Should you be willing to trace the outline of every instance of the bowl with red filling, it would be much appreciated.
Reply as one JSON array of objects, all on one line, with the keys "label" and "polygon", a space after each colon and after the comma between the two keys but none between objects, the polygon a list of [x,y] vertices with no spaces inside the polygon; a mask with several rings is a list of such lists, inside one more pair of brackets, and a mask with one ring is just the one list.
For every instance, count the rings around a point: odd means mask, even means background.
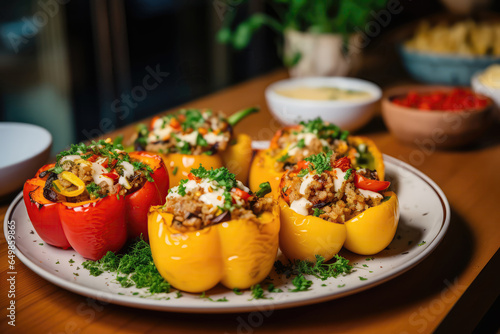
[{"label": "bowl with red filling", "polygon": [[393,135],[404,143],[416,145],[422,149],[431,150],[438,148],[450,148],[462,146],[476,141],[486,129],[491,119],[493,107],[493,103],[490,98],[474,92],[470,88],[438,86],[414,85],[412,86],[401,86],[387,90],[382,101],[382,112],[385,124]]}]

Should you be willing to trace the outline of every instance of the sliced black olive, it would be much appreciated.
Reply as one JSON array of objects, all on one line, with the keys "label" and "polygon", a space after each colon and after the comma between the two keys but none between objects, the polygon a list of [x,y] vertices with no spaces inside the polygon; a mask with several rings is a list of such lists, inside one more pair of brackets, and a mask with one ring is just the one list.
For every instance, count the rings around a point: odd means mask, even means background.
[{"label": "sliced black olive", "polygon": [[313,205],[313,208],[322,208],[328,205],[330,203],[323,202],[322,203],[318,203]]},{"label": "sliced black olive", "polygon": [[49,172],[48,170],[41,172],[39,175],[40,178],[44,178]]},{"label": "sliced black olive", "polygon": [[217,216],[212,220],[212,223],[215,224],[225,222],[231,220],[231,215],[229,211],[226,211]]}]

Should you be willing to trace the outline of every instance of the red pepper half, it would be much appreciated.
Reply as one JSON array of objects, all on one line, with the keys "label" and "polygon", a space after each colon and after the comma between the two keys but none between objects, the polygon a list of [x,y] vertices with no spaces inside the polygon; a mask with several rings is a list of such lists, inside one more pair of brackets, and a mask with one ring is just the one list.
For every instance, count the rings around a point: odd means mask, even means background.
[{"label": "red pepper half", "polygon": [[130,157],[138,160],[150,166],[154,172],[150,174],[154,182],[147,181],[139,190],[120,198],[114,195],[99,199],[76,203],[62,202],[51,202],[42,195],[46,177],[40,179],[40,173],[51,168],[54,164],[44,166],[39,170],[34,178],[26,181],[23,191],[23,198],[31,221],[35,229],[42,239],[48,244],[66,249],[71,247],[85,258],[95,260],[99,259],[109,251],[116,251],[120,250],[128,238],[134,238],[142,234],[144,238],[148,239],[147,216],[150,206],[164,204],[169,185],[168,174],[162,159],[158,156],[144,152],[131,152]]}]

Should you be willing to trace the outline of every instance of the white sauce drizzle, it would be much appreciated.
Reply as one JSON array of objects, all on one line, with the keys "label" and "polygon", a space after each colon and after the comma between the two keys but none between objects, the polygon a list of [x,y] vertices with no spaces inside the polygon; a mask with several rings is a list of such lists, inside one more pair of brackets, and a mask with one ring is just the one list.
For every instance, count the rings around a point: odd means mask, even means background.
[{"label": "white sauce drizzle", "polygon": [[302,215],[307,216],[308,214],[308,208],[313,204],[305,198],[304,197],[300,199],[292,202],[290,206],[290,210],[291,209],[297,213]]},{"label": "white sauce drizzle", "polygon": [[299,191],[300,194],[305,195],[305,192],[306,190],[314,179],[314,174],[311,172],[309,172],[302,180],[302,182]]},{"label": "white sauce drizzle", "polygon": [[337,173],[335,173],[334,182],[334,190],[337,191],[341,188],[343,183],[345,182],[344,178],[346,174],[347,173],[343,172],[340,168],[336,168],[333,170]]},{"label": "white sauce drizzle", "polygon": [[359,192],[360,192],[363,197],[368,198],[382,198],[384,197],[380,194],[379,193],[368,190],[357,188]]}]

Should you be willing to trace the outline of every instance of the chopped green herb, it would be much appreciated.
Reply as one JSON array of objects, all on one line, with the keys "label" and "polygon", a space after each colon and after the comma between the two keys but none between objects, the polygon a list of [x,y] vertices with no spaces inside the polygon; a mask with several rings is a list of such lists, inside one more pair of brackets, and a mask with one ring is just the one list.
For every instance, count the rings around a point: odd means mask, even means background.
[{"label": "chopped green herb", "polygon": [[345,287],[345,284],[341,284],[343,285],[339,285],[336,287],[341,288]]},{"label": "chopped green herb", "polygon": [[54,264],[60,264],[60,262],[58,261]]},{"label": "chopped green herb", "polygon": [[154,264],[150,247],[144,240],[139,239],[130,246],[124,254],[117,255],[112,252],[108,252],[104,257],[97,261],[88,260],[83,263],[83,267],[90,271],[90,275],[94,276],[98,276],[105,271],[116,273],[116,280],[124,287],[136,286],[138,288],[148,288],[148,291],[152,294],[164,292],[166,293],[170,292],[170,285],[159,273]]},{"label": "chopped green herb", "polygon": [[331,158],[333,151],[329,151],[328,153],[321,153],[307,157],[303,160],[310,162],[313,166],[312,170],[315,170],[317,174],[321,174],[325,171],[332,171]]},{"label": "chopped green herb", "polygon": [[268,286],[268,291],[272,293],[279,293],[283,292],[283,290],[275,287],[273,283],[270,283]]},{"label": "chopped green herb", "polygon": [[297,145],[298,148],[304,148],[306,146],[305,141],[305,139],[303,138],[299,140],[296,145]]},{"label": "chopped green herb", "polygon": [[180,291],[176,291],[176,297],[175,298],[177,299],[182,297],[183,296],[181,292]]},{"label": "chopped green herb", "polygon": [[297,176],[302,177],[307,176],[305,175],[309,174],[309,169],[305,168],[306,169],[302,169],[297,175]]},{"label": "chopped green herb", "polygon": [[176,175],[178,171],[178,167],[177,166],[175,167],[174,168],[172,172],[173,175],[175,176]]},{"label": "chopped green herb", "polygon": [[360,276],[359,275],[359,279],[362,281],[369,280],[367,278]]},{"label": "chopped green herb", "polygon": [[318,217],[322,214],[324,213],[324,211],[318,208],[313,208],[313,216]]},{"label": "chopped green herb", "polygon": [[256,284],[252,286],[251,285],[250,291],[251,289],[251,294],[252,298],[248,300],[261,299],[271,299],[273,298],[265,297],[264,292],[264,291],[260,285],[261,284]]},{"label": "chopped green herb", "polygon": [[312,275],[323,280],[333,277],[335,278],[341,275],[350,273],[352,270],[352,266],[350,265],[348,260],[338,255],[335,255],[335,262],[331,263],[325,263],[324,257],[317,255],[315,264],[307,260],[296,260],[288,265],[285,265],[279,260],[275,262],[275,269],[278,274],[284,274],[288,277],[292,275],[303,274],[308,275]]},{"label": "chopped green herb", "polygon": [[241,295],[244,293],[242,292],[237,288],[234,288],[233,291],[236,295]]},{"label": "chopped green herb", "polygon": [[67,262],[71,263],[75,263],[76,262],[72,259],[71,259]]},{"label": "chopped green herb", "polygon": [[419,243],[418,246],[422,246],[422,245],[426,244],[426,241],[423,241]]},{"label": "chopped green herb", "polygon": [[43,243],[39,243],[39,245],[43,246],[44,244]]},{"label": "chopped green herb", "polygon": [[368,267],[369,266],[365,264],[361,265],[364,267]]},{"label": "chopped green herb", "polygon": [[301,274],[299,274],[293,278],[292,283],[295,287],[294,289],[289,289],[290,292],[294,292],[305,291],[309,290],[309,289],[313,283],[312,281],[308,280]]},{"label": "chopped green herb", "polygon": [[324,287],[328,286],[325,284],[320,285],[323,287]]},{"label": "chopped green herb", "polygon": [[285,154],[278,158],[277,161],[280,162],[284,162],[290,157],[288,153],[285,153]]},{"label": "chopped green herb", "polygon": [[348,180],[351,175],[353,171],[353,169],[351,168],[347,170],[345,176],[344,175],[344,180]]},{"label": "chopped green herb", "polygon": [[79,276],[79,274],[77,273],[73,273],[74,276]]}]

